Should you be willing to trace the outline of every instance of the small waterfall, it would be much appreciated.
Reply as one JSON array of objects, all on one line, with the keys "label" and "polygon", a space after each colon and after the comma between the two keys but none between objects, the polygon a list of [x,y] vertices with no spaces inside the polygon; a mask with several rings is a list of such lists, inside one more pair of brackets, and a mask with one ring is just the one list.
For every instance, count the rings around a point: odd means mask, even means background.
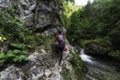
[{"label": "small waterfall", "polygon": [[111,63],[113,62],[109,61],[109,63],[107,58],[106,60],[95,58],[97,57],[93,57],[89,55],[85,54],[85,50],[84,49],[80,49],[80,56],[83,62],[84,66],[86,66],[86,67],[88,71],[82,72],[84,73],[83,77],[84,76],[83,80],[119,80],[120,78],[120,74],[119,76],[120,72],[116,71],[118,70],[118,67],[113,64],[114,63],[116,62]]},{"label": "small waterfall", "polygon": [[80,56],[81,58],[84,62],[88,62],[92,63],[91,57],[87,55],[84,53],[84,49],[83,48],[80,52]]},{"label": "small waterfall", "polygon": [[86,62],[90,64],[95,64],[93,65],[100,64],[94,60],[95,59],[90,56],[85,54],[85,50],[83,49],[82,48],[80,52],[80,56],[82,60],[82,61]]}]

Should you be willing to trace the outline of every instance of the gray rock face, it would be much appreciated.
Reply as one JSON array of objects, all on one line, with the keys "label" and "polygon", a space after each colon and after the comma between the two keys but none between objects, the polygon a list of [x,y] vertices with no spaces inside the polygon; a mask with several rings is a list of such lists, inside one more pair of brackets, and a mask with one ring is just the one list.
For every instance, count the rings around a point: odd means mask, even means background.
[{"label": "gray rock face", "polygon": [[71,77],[68,79],[72,80],[76,80],[74,71],[72,66],[69,61],[72,57],[71,52],[74,53],[75,53],[74,50],[75,52],[74,48],[69,45],[68,41],[66,41],[67,47],[67,51],[63,53],[63,58],[62,65],[57,64],[59,63],[58,58],[52,50],[51,43],[47,43],[49,44],[47,45],[50,49],[49,50],[45,50],[44,45],[43,47],[39,47],[34,53],[31,53],[31,55],[29,55],[28,59],[30,60],[23,65],[13,65],[0,72],[0,80],[64,80],[64,70],[65,72],[64,68],[68,70],[66,71],[69,71],[69,74],[67,74]]},{"label": "gray rock face", "polygon": [[55,60],[51,60],[50,56],[46,55],[41,55],[38,53],[33,53],[33,54],[29,56],[29,62],[28,62],[24,65],[20,67],[16,67],[13,65],[4,70],[5,71],[0,72],[0,80],[46,80],[46,79],[50,74],[54,75],[50,69],[54,67],[54,62],[50,62]]},{"label": "gray rock face", "polygon": [[36,12],[36,18],[35,16],[36,27],[34,28],[46,30],[50,28],[57,27],[61,25],[60,20],[61,6],[61,2],[59,1],[53,0],[49,0],[39,1],[40,0],[37,1]]},{"label": "gray rock face", "polygon": [[69,59],[71,56],[69,51],[73,49],[72,48],[69,44],[68,47],[69,45],[68,50],[68,51],[64,53],[63,62],[61,66],[59,65],[58,64],[58,60],[57,58],[52,56],[54,54],[52,53],[48,53],[43,49],[41,49],[41,53],[35,52],[31,54],[28,58],[29,58],[29,61],[25,64],[18,67],[14,65],[11,66],[7,68],[1,72],[0,73],[0,80],[64,80],[62,74],[61,74],[63,70],[61,69],[64,67],[69,70],[70,74],[69,75],[71,76],[70,80],[76,80],[75,78],[74,71],[71,64],[69,63]]},{"label": "gray rock face", "polygon": [[33,26],[37,29],[41,30],[45,30],[52,27],[57,27],[61,25],[60,18],[61,10],[62,8],[61,1],[53,0],[0,0],[0,10],[4,10],[5,7],[6,9],[6,7],[15,9],[16,13],[16,15],[20,17],[21,19],[25,21],[27,27],[33,27]]},{"label": "gray rock face", "polygon": [[6,0],[0,0],[0,8],[7,7],[11,7],[12,6],[12,2],[14,1]]},{"label": "gray rock face", "polygon": [[33,26],[34,22],[34,14],[36,14],[32,11],[35,11],[36,4],[36,0],[0,0],[0,9],[1,11],[5,9],[6,8],[10,8],[15,9],[16,13],[16,15],[20,18],[25,21],[26,24],[27,22],[26,26]]}]

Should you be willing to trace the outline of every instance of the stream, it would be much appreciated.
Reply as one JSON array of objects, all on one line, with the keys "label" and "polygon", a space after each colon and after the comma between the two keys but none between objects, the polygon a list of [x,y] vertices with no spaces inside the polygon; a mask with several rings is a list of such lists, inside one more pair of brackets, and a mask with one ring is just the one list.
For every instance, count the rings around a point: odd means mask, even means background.
[{"label": "stream", "polygon": [[83,70],[83,80],[120,80],[120,68],[113,63],[117,63],[115,62],[113,62],[108,59],[102,59],[87,55],[86,53],[85,55],[84,49],[81,49],[80,54],[80,56],[83,62],[84,67],[85,66]]}]

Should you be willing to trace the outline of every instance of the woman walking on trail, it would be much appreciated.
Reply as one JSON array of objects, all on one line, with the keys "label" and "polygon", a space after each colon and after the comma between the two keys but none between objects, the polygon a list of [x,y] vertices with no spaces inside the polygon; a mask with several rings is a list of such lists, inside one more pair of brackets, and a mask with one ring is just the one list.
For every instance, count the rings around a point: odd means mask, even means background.
[{"label": "woman walking on trail", "polygon": [[64,36],[61,31],[58,31],[58,32],[55,37],[55,39],[57,42],[57,49],[59,56],[59,65],[60,65],[63,57],[63,53],[65,45],[65,41]]}]

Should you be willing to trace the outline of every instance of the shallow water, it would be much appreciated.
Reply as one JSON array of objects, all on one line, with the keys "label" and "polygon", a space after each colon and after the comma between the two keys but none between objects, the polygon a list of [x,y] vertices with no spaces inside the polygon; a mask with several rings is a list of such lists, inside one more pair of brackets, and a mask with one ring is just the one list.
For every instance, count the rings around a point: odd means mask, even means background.
[{"label": "shallow water", "polygon": [[86,69],[83,73],[84,78],[83,76],[83,80],[120,80],[120,69],[114,64],[112,64],[116,62],[112,62],[107,59],[100,59],[99,57],[99,59],[88,55],[84,53],[84,49],[81,49],[80,54],[80,56],[83,62],[85,67],[86,67],[87,71]]}]

